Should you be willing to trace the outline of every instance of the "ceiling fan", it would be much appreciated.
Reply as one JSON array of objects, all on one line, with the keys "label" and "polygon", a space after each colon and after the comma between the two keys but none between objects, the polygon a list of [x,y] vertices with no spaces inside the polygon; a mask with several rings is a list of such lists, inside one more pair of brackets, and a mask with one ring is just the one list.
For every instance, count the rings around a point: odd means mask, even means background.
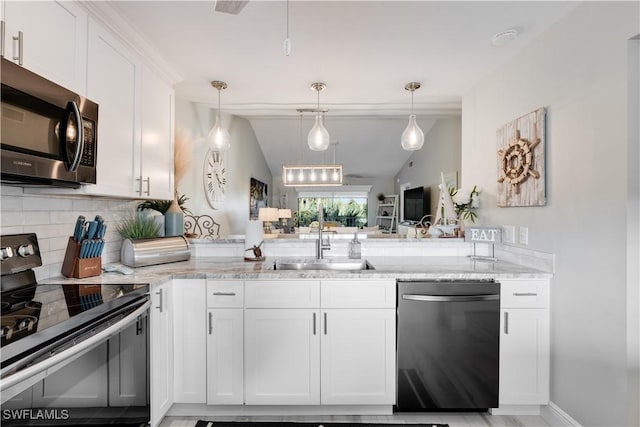
[{"label": "ceiling fan", "polygon": [[218,12],[226,13],[235,15],[239,14],[249,1],[250,0],[216,0],[215,5],[215,11]]}]

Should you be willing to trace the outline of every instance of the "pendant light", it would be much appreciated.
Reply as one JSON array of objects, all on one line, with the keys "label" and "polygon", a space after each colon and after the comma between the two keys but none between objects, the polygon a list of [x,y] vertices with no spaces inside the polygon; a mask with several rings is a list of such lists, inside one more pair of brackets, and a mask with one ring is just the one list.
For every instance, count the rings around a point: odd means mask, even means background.
[{"label": "pendant light", "polygon": [[405,85],[405,90],[411,91],[412,97],[412,105],[411,114],[409,117],[409,122],[402,134],[401,140],[401,144],[404,150],[413,151],[421,149],[424,143],[424,134],[416,122],[416,117],[414,113],[413,95],[414,91],[420,88],[421,84],[418,82],[410,82]]},{"label": "pendant light", "polygon": [[308,145],[311,150],[316,151],[324,151],[330,146],[330,136],[323,123],[323,112],[320,110],[319,101],[320,92],[325,89],[326,85],[325,83],[317,82],[311,85],[311,89],[317,91],[318,95],[317,106],[317,111],[315,123],[308,135]]},{"label": "pendant light", "polygon": [[222,124],[220,104],[220,91],[226,89],[228,85],[224,82],[215,80],[210,83],[211,85],[218,90],[218,107],[215,124],[208,134],[208,141],[211,147],[215,151],[226,151],[230,146],[230,135],[226,128]]}]

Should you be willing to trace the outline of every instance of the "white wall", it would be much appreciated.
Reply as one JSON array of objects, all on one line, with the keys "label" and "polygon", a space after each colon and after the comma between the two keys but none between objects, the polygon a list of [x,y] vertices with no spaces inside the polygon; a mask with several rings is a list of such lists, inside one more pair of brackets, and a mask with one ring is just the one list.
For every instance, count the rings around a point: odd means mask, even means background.
[{"label": "white wall", "polygon": [[[488,76],[463,97],[462,128],[462,185],[478,184],[482,187],[480,221],[486,224],[509,224],[528,227],[530,248],[556,254],[556,273],[552,284],[551,305],[551,400],[582,425],[619,426],[628,425],[629,406],[639,402],[627,402],[627,290],[626,273],[627,138],[628,40],[640,31],[638,2],[585,2],[543,34],[521,53],[498,71]],[[496,128],[539,107],[547,108],[547,207],[496,208]]]},{"label": "white wall", "polygon": [[203,186],[203,172],[204,158],[207,151],[206,136],[215,122],[215,110],[184,100],[176,99],[176,133],[184,132],[192,145],[191,154],[192,161],[188,172],[178,185],[178,191],[191,199],[185,205],[196,215],[210,214],[220,225],[220,235],[237,234],[244,234],[249,215],[249,192],[250,178],[253,177],[269,185],[268,191],[271,199],[274,191],[271,187],[272,177],[250,123],[244,118],[222,114],[223,123],[229,130],[231,137],[231,148],[225,153],[226,163],[227,188],[225,201],[212,208],[208,205]]},{"label": "white wall", "polygon": [[431,188],[431,211],[433,215],[436,209],[439,195],[438,185],[440,181],[440,172],[446,173],[459,172],[461,163],[461,118],[439,119],[425,136],[425,143],[421,150],[414,152],[395,177],[395,193],[400,194],[400,185],[410,182],[411,187],[425,186]]}]

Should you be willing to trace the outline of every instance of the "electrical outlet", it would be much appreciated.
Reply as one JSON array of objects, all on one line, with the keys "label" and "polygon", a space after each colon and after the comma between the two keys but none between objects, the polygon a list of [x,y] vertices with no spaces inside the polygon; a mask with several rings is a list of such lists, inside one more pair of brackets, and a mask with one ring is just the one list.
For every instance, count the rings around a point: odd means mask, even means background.
[{"label": "electrical outlet", "polygon": [[519,229],[519,243],[523,245],[528,245],[528,227],[524,226],[520,226]]},{"label": "electrical outlet", "polygon": [[503,226],[503,237],[502,239],[503,243],[515,244],[516,242],[516,235],[515,226],[511,225],[507,225]]}]

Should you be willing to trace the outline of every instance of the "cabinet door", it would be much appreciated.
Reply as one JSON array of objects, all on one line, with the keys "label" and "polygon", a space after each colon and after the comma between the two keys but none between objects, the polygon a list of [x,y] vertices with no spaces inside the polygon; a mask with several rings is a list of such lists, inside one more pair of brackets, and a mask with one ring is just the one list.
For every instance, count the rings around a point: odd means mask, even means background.
[{"label": "cabinet door", "polygon": [[239,308],[217,308],[208,310],[207,359],[207,404],[244,404],[243,348],[243,310]]},{"label": "cabinet door", "polygon": [[320,359],[319,311],[310,309],[246,309],[245,314],[245,403],[266,405],[277,404],[300,405],[316,405],[320,403]]},{"label": "cabinet door", "polygon": [[145,406],[147,402],[147,382],[148,370],[147,357],[148,317],[144,316],[109,341],[109,407],[126,406]]},{"label": "cabinet door", "polygon": [[549,400],[549,321],[548,309],[501,309],[500,366],[499,404],[547,404]]},{"label": "cabinet door", "polygon": [[205,280],[187,279],[174,279],[171,283],[173,294],[173,305],[174,309],[173,318],[174,340],[174,401],[182,403],[205,403],[206,399],[206,354],[206,302],[205,295],[206,287]]},{"label": "cabinet door", "polygon": [[77,359],[72,363],[60,369],[33,386],[33,407],[65,408],[88,407],[106,407],[108,402],[108,389],[105,385],[108,380],[108,368],[107,364],[108,348],[109,343],[105,342]]},{"label": "cabinet door", "polygon": [[395,404],[395,309],[329,309],[322,311],[323,320],[322,324],[321,389],[321,404]]},{"label": "cabinet door", "polygon": [[136,194],[143,198],[160,199],[173,199],[174,184],[173,151],[174,144],[173,131],[173,89],[147,67],[143,67],[143,78],[141,82],[141,108],[140,112],[141,132],[141,149],[139,169],[135,176]]},{"label": "cabinet door", "polygon": [[151,291],[152,306],[150,312],[150,388],[151,426],[157,426],[173,402],[173,350],[171,284],[167,283],[154,286]]},{"label": "cabinet door", "polygon": [[135,57],[110,33],[90,18],[89,25],[87,88],[87,96],[99,104],[99,117],[97,147],[97,185],[84,187],[88,193],[95,194],[130,197],[135,195],[134,191],[135,175],[139,161],[139,150],[140,144],[139,125],[136,121],[136,111],[138,104],[137,82],[139,78],[139,66]]},{"label": "cabinet door", "polygon": [[5,58],[18,63],[19,49],[19,42],[12,39],[22,33],[22,65],[40,75],[80,94],[84,94],[86,90],[86,76],[87,28],[87,13],[76,3],[68,1],[5,1]]}]

